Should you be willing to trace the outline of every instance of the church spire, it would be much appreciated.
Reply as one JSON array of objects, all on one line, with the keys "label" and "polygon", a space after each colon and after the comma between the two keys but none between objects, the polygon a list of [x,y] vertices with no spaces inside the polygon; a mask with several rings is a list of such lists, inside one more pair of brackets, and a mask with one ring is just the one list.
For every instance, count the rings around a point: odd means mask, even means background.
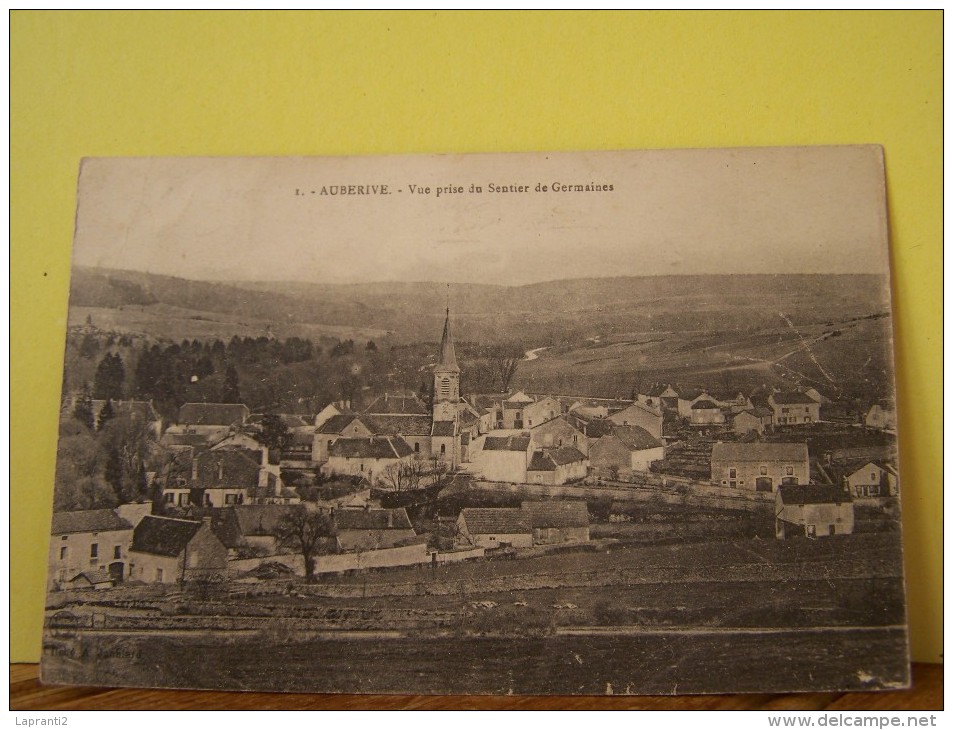
[{"label": "church spire", "polygon": [[446,316],[440,348],[439,358],[436,365],[435,370],[443,372],[452,372],[459,373],[460,369],[455,358],[455,352],[450,328],[449,315],[449,305],[446,310]]}]

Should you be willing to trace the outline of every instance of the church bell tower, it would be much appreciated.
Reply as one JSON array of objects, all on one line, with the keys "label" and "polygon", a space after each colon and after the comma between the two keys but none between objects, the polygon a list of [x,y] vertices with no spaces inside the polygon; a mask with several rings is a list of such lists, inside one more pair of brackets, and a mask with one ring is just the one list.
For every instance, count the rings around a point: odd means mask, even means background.
[{"label": "church bell tower", "polygon": [[457,363],[450,327],[448,306],[440,347],[439,356],[434,368],[433,399],[433,421],[455,421],[457,417],[457,404],[460,398],[460,369]]}]

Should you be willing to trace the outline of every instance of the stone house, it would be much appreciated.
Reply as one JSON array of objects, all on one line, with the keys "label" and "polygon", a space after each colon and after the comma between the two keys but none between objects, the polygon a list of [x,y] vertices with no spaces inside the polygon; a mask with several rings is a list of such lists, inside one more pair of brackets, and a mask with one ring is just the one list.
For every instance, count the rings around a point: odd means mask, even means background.
[{"label": "stone house", "polygon": [[67,512],[57,512],[53,514],[48,560],[48,588],[63,588],[80,573],[92,572],[108,577],[111,583],[123,581],[127,577],[129,556],[128,552],[132,539],[134,525],[111,509],[98,509]]},{"label": "stone house", "polygon": [[201,521],[186,520],[154,516],[143,517],[134,530],[132,544],[129,553],[129,579],[149,583],[175,584],[197,580],[222,578],[226,574],[228,551],[211,529],[211,518],[205,518]]},{"label": "stone house", "polygon": [[457,520],[457,544],[461,547],[481,547],[489,549],[505,547],[528,548],[533,546],[533,531],[528,514],[524,510],[517,508],[464,508],[460,513]]},{"label": "stone house", "polygon": [[532,531],[534,544],[554,544],[572,542],[586,542],[590,539],[588,507],[584,501],[523,501],[520,508],[528,517]]},{"label": "stone house", "polygon": [[854,525],[854,510],[850,495],[839,487],[826,485],[782,485],[776,490],[775,513],[776,538],[783,539],[798,536],[814,538],[853,533]]},{"label": "stone house", "polygon": [[473,471],[484,479],[492,481],[524,483],[532,452],[532,440],[528,434],[495,436],[491,434],[482,438],[482,447],[475,456]]},{"label": "stone house", "polygon": [[711,456],[711,481],[720,485],[752,491],[774,492],[779,485],[804,485],[810,482],[810,465],[807,445],[803,443],[720,442],[713,444]]},{"label": "stone house", "polygon": [[362,552],[370,550],[389,548],[409,544],[417,537],[404,508],[396,509],[369,509],[335,510],[332,516],[338,548],[342,552]]},{"label": "stone house", "polygon": [[854,498],[884,498],[896,496],[898,492],[898,476],[894,467],[889,463],[871,461],[853,471],[845,477],[850,493]]},{"label": "stone house", "polygon": [[591,466],[608,469],[613,468],[637,471],[649,471],[652,462],[664,459],[665,448],[663,443],[643,428],[636,426],[614,426],[610,432],[594,441],[590,448],[589,457]]},{"label": "stone house", "polygon": [[768,404],[773,411],[773,425],[791,425],[817,422],[820,418],[820,403],[816,401],[808,394],[796,391],[789,392],[776,392],[768,395]]},{"label": "stone house", "polygon": [[638,426],[644,429],[657,439],[662,438],[662,430],[663,416],[660,408],[650,407],[640,402],[633,402],[627,406],[608,415],[606,419],[618,426]]},{"label": "stone house", "polygon": [[526,469],[526,482],[540,484],[559,485],[585,478],[588,473],[588,460],[584,454],[571,446],[545,448],[534,452]]}]

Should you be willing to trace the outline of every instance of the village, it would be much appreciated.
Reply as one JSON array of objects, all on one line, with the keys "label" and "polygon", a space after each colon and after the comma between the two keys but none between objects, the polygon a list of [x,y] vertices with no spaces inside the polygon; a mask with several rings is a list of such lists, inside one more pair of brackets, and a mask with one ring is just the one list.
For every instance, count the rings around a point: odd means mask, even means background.
[{"label": "village", "polygon": [[[102,590],[128,585],[246,584],[332,577],[413,566],[441,566],[462,561],[536,556],[605,544],[648,544],[733,538],[824,539],[896,528],[898,488],[893,432],[896,418],[889,404],[873,403],[861,423],[849,422],[816,388],[732,394],[660,384],[628,401],[518,391],[461,397],[461,371],[456,358],[448,308],[433,371],[432,403],[415,394],[382,394],[358,412],[345,401],[330,403],[314,416],[254,414],[241,403],[186,403],[179,408],[177,422],[165,427],[149,401],[92,402],[96,413],[107,408],[136,420],[175,456],[162,471],[149,474],[154,499],[139,498],[114,508],[55,512],[47,580],[51,591]],[[269,448],[263,435],[280,419],[281,448]]]}]

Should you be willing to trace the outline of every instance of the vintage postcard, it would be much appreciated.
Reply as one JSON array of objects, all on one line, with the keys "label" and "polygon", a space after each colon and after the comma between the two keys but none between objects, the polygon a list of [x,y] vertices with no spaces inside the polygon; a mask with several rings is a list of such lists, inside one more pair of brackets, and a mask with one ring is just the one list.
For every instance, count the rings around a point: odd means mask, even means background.
[{"label": "vintage postcard", "polygon": [[884,161],[879,146],[329,158],[193,158],[85,159],[80,170],[42,660],[42,680],[53,683],[309,692],[516,694],[652,694],[872,690],[907,687],[909,664],[904,593]]}]

